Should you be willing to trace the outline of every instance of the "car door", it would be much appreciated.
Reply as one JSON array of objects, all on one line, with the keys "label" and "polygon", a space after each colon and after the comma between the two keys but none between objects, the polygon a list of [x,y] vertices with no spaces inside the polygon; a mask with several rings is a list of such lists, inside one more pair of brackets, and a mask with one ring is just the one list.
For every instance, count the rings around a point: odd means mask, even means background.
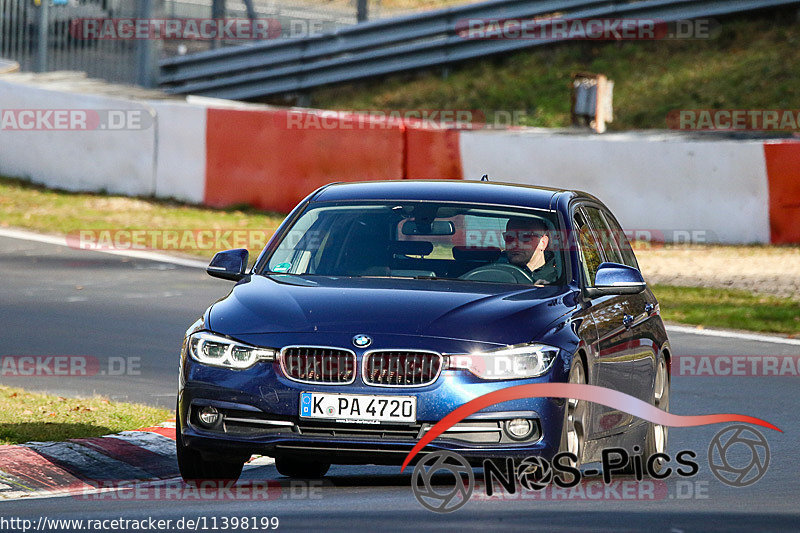
[{"label": "car door", "polygon": [[[630,369],[631,395],[648,402],[652,401],[653,385],[656,368],[656,359],[659,349],[657,341],[660,337],[659,331],[659,324],[653,319],[659,312],[656,299],[649,288],[640,293],[627,296],[627,307],[631,322],[629,327],[631,332]],[[633,251],[619,223],[608,210],[602,209],[601,213],[611,232],[611,244],[618,247],[620,255],[621,263],[634,268],[639,268]]]},{"label": "car door", "polygon": [[[592,351],[594,355],[588,363],[592,367],[589,372],[594,377],[593,384],[629,393],[630,384],[628,384],[630,372],[625,363],[625,355],[630,337],[630,332],[625,323],[627,312],[625,296],[599,296],[591,299],[590,311],[597,330],[597,342]],[[593,287],[597,269],[601,263],[607,260],[597,234],[590,224],[587,214],[583,208],[579,206],[573,212],[573,220],[579,252],[584,287]],[[593,416],[590,417],[589,438],[596,438],[617,433],[631,422],[631,416],[621,411],[597,404],[593,404]]]}]

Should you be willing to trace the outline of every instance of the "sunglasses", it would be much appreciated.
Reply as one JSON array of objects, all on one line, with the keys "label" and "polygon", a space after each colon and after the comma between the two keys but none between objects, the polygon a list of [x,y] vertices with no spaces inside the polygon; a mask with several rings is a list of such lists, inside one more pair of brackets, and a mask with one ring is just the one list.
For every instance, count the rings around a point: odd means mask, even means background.
[{"label": "sunglasses", "polygon": [[516,241],[525,242],[541,239],[543,234],[532,231],[527,231],[524,230],[520,231],[506,231],[502,233],[502,237],[506,243],[512,243]]}]

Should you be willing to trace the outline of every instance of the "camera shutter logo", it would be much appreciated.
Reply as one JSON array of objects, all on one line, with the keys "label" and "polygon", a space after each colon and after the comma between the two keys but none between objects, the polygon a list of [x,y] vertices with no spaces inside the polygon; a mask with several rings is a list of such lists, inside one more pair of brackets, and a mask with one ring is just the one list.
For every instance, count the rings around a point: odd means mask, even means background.
[{"label": "camera shutter logo", "polygon": [[[464,505],[470,498],[474,489],[474,473],[468,462],[462,457],[456,453],[444,451],[437,451],[427,455],[416,464],[412,476],[412,492],[419,503],[427,509],[434,512],[445,513],[455,511]],[[434,487],[434,475],[443,471],[449,473],[454,479],[454,485],[450,487],[446,486]],[[466,483],[462,474],[466,474],[467,478]]]},{"label": "camera shutter logo", "polygon": [[552,482],[553,476],[553,472],[552,465],[546,460],[540,457],[531,456],[525,459],[519,463],[517,470],[517,477],[522,487],[528,490],[538,491],[543,490]]},{"label": "camera shutter logo", "polygon": [[770,459],[770,450],[766,439],[763,434],[748,425],[732,425],[717,433],[712,440],[708,452],[708,460],[710,469],[717,479],[727,485],[734,487],[745,487],[756,483],[767,471]]}]

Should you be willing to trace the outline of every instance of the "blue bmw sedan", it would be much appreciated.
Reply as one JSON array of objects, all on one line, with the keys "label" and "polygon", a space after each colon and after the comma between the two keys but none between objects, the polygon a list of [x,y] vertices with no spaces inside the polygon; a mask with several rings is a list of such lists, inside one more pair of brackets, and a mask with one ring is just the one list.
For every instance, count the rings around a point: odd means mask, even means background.
[{"label": "blue bmw sedan", "polygon": [[[207,269],[210,275],[237,282],[228,296],[210,306],[187,332],[182,349],[177,411],[177,456],[184,479],[236,479],[252,453],[274,457],[277,471],[289,477],[322,477],[332,464],[399,464],[425,432],[453,410],[478,396],[515,385],[538,383],[586,383],[618,390],[668,411],[670,348],[657,302],[641,276],[633,250],[615,217],[597,198],[581,192],[477,181],[395,181],[333,184],[315,191],[291,212],[249,270],[247,250],[218,252]],[[667,428],[592,402],[551,398],[525,398],[500,403],[476,413],[449,428],[422,451],[452,450],[475,462],[489,457],[551,457],[563,450],[573,453],[580,463],[598,461],[602,448],[616,446],[651,454],[666,452]]]}]

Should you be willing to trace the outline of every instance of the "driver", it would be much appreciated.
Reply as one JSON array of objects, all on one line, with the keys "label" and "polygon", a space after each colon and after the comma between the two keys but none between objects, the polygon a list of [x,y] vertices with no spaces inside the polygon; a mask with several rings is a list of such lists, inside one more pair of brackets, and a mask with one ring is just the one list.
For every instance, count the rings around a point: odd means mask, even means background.
[{"label": "driver", "polygon": [[512,218],[507,222],[506,231],[502,233],[505,244],[505,258],[509,263],[518,267],[524,271],[538,284],[546,284],[555,282],[558,277],[558,270],[554,260],[556,255],[551,251],[547,250],[550,240],[547,234],[547,227],[543,220],[536,218]]}]

